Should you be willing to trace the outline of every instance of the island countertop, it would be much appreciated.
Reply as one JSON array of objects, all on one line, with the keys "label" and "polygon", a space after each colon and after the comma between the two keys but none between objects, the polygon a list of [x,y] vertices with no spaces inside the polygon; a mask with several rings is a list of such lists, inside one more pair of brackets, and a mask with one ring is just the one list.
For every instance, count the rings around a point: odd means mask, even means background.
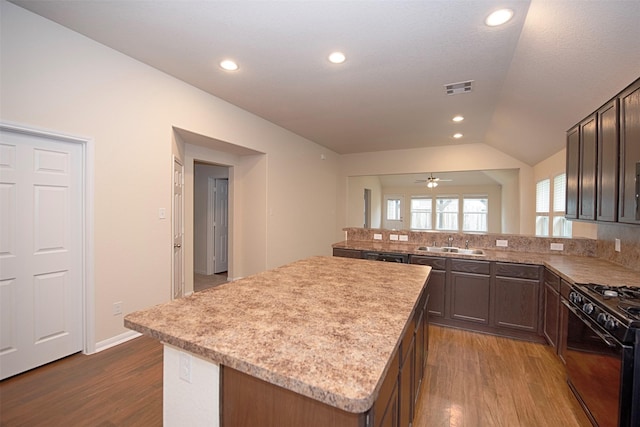
[{"label": "island countertop", "polygon": [[215,363],[227,366],[255,377],[349,412],[362,413],[370,409],[377,397],[381,383],[430,272],[430,267],[334,257],[315,257],[299,261],[180,299],[125,316],[125,326]]}]

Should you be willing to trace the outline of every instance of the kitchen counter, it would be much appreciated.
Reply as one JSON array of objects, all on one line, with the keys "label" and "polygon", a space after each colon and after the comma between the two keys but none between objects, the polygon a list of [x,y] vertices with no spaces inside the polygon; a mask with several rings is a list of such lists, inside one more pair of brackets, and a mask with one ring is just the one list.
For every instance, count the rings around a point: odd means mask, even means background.
[{"label": "kitchen counter", "polygon": [[314,257],[274,269],[177,300],[127,315],[125,319],[125,326],[210,362],[226,366],[348,412],[359,413],[367,411],[374,402],[391,359],[403,334],[430,272],[430,268],[333,257]]},{"label": "kitchen counter", "polygon": [[381,252],[403,253],[407,254],[437,257],[449,257],[489,261],[542,265],[548,268],[570,283],[595,283],[613,286],[640,286],[640,273],[611,262],[599,258],[586,256],[564,255],[518,251],[487,249],[481,248],[484,252],[483,256],[449,253],[429,252],[417,249],[422,245],[404,243],[378,242],[350,240],[334,244],[333,248],[349,249],[366,251]]}]

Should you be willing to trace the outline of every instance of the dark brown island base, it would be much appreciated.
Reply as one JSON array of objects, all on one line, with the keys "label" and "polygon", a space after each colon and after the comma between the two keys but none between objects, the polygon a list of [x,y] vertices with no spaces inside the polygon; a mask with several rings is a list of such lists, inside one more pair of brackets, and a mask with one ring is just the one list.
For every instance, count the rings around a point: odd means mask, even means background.
[{"label": "dark brown island base", "polygon": [[315,257],[300,261],[126,316],[125,323],[127,327],[164,342],[164,425],[168,427],[180,425],[243,426],[335,426],[407,426],[411,424],[428,350],[428,334],[426,308],[429,299],[425,286],[431,270],[428,266],[385,263],[335,257]]}]

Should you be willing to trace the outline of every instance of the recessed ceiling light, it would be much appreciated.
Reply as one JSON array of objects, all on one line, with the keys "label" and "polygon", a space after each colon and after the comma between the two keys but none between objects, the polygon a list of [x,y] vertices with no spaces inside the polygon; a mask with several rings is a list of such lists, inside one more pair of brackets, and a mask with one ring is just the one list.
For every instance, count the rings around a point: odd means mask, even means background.
[{"label": "recessed ceiling light", "polygon": [[513,16],[513,10],[509,9],[501,9],[492,13],[487,17],[485,21],[486,25],[493,27],[494,26],[498,26],[503,24],[509,21]]},{"label": "recessed ceiling light", "polygon": [[460,122],[464,120],[464,117],[460,115],[458,115],[452,118],[454,119],[451,119],[455,122]]},{"label": "recessed ceiling light", "polygon": [[461,133],[457,133],[453,135],[453,138],[458,139],[459,139],[463,137],[463,134]]},{"label": "recessed ceiling light", "polygon": [[328,58],[331,63],[338,64],[345,62],[346,58],[346,56],[341,52],[334,52],[330,54]]},{"label": "recessed ceiling light", "polygon": [[234,61],[230,60],[224,60],[220,62],[220,67],[228,71],[235,71],[239,69],[239,66]]}]

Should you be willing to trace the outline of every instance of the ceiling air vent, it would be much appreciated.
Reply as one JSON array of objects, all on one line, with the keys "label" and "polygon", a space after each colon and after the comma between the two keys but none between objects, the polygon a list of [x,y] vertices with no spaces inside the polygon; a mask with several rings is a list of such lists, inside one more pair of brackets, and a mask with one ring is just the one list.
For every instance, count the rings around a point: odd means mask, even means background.
[{"label": "ceiling air vent", "polygon": [[445,85],[446,93],[449,95],[453,95],[458,94],[467,93],[472,91],[472,84],[473,80],[469,81],[462,82],[449,84]]}]

